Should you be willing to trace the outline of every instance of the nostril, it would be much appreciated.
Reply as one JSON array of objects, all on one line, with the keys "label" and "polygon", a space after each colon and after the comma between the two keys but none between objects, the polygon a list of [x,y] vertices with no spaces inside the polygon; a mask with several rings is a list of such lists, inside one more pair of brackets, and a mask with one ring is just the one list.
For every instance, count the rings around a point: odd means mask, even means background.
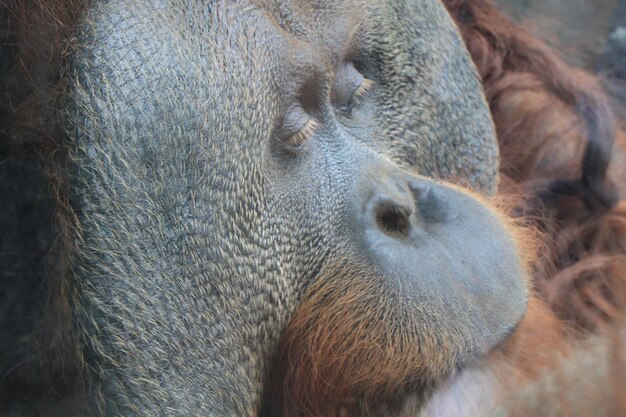
[{"label": "nostril", "polygon": [[408,236],[411,226],[410,222],[411,210],[405,207],[389,202],[383,202],[378,204],[375,211],[376,221],[379,228],[386,234],[393,237],[404,237]]}]

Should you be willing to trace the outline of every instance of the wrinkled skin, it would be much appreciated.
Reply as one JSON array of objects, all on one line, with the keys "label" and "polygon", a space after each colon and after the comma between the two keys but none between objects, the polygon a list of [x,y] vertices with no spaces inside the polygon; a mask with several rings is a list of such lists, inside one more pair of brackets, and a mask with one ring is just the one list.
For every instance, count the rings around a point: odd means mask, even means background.
[{"label": "wrinkled skin", "polygon": [[[498,153],[492,126],[473,66],[449,17],[438,0],[395,1],[171,2],[122,1],[95,3],[85,14],[71,62],[68,128],[72,160],[71,201],[81,229],[70,280],[77,290],[76,325],[81,330],[92,400],[106,415],[178,415],[257,416],[279,337],[309,290],[332,279],[368,287],[387,315],[381,317],[390,333],[400,331],[420,362],[430,363],[430,354],[439,354],[432,366],[409,368],[406,377],[416,387],[429,387],[453,369],[491,350],[512,331],[524,313],[527,295],[517,245],[498,216],[472,195],[422,176],[466,183],[485,195],[495,192]],[[363,93],[354,90],[370,79],[372,86]],[[344,275],[332,274],[340,264]]]}]

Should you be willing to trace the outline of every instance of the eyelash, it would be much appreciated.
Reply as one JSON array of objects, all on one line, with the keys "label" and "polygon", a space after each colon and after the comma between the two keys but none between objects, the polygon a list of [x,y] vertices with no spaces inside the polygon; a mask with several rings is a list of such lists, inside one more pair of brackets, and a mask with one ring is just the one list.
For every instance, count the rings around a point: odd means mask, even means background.
[{"label": "eyelash", "polygon": [[368,79],[364,79],[362,83],[358,86],[354,92],[350,101],[350,105],[353,106],[359,103],[366,95],[374,84],[373,80]]},{"label": "eyelash", "polygon": [[296,148],[302,145],[309,137],[313,135],[319,126],[319,122],[314,119],[309,119],[303,127],[294,135],[290,137],[286,140],[286,144],[291,147]]},{"label": "eyelash", "polygon": [[344,105],[340,107],[340,111],[344,114],[349,116],[354,108],[364,99],[367,94],[374,84],[372,80],[368,79],[364,79],[361,83],[354,91],[349,101]]},{"label": "eyelash", "polygon": [[[300,147],[308,138],[312,136],[319,127],[319,122],[314,119],[309,119],[303,127],[295,134],[288,138],[285,142],[289,147],[296,148]],[[345,106],[345,110],[350,110],[360,102],[367,94],[373,85],[373,81],[369,79],[364,79],[362,83],[357,87],[353,93],[349,103]]]}]

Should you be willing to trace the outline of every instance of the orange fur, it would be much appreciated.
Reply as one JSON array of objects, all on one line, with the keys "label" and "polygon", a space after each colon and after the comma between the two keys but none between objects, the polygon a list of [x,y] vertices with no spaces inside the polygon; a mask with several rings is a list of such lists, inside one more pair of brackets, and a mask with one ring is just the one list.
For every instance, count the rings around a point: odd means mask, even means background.
[{"label": "orange fur", "polygon": [[[278,368],[276,379],[283,404],[283,412],[286,417],[303,416],[359,415],[366,412],[365,408],[379,404],[388,405],[399,399],[405,388],[421,384],[454,367],[447,359],[455,356],[446,348],[451,346],[444,331],[434,334],[421,345],[409,334],[420,330],[411,326],[408,313],[404,311],[400,297],[395,298],[374,285],[364,285],[365,280],[352,274],[344,267],[338,267],[309,290],[282,337],[276,361]],[[390,297],[395,301],[390,304],[383,300]]]},{"label": "orange fur", "polygon": [[[598,328],[617,318],[623,310],[626,278],[626,144],[624,133],[620,131],[614,151],[615,125],[606,101],[595,78],[567,66],[542,44],[509,21],[487,0],[444,0],[457,21],[483,81],[496,126],[502,154],[500,198],[514,200],[522,220],[530,219],[543,234],[539,252],[543,255],[534,266],[537,291],[562,317],[586,328]],[[432,334],[432,344],[421,346],[402,344],[402,332],[376,328],[377,315],[394,313],[373,308],[379,295],[375,289],[350,284],[356,280],[332,280],[332,275],[313,290],[301,306],[284,335],[278,357],[277,381],[288,416],[358,413],[357,405],[396,398],[406,383],[422,384],[410,378],[417,373],[426,375],[453,367],[434,346],[445,346],[445,335]],[[64,136],[56,109],[61,107],[62,92],[54,91],[59,81],[55,69],[61,61],[81,2],[43,1],[12,3],[13,40],[20,48],[20,68],[15,68],[11,95],[20,99],[15,110],[12,140],[28,149],[34,141],[53,167],[51,181],[59,195],[59,252],[70,251],[74,222],[67,208],[63,152],[56,152]],[[553,352],[568,352],[569,339],[562,323],[537,299],[532,299],[527,315],[516,334],[488,359],[498,381],[529,381],[553,364]],[[60,257],[50,277],[50,306],[56,314],[43,320],[53,334],[42,336],[41,362],[49,361],[47,368],[66,376],[68,392],[77,388],[82,365],[70,325],[72,312],[67,299],[71,292],[60,278],[67,267],[65,255]],[[614,376],[607,384],[622,389],[626,366],[613,349]],[[55,377],[40,374],[35,366],[30,378],[48,386]],[[563,191],[553,186],[558,182],[569,183],[572,189]],[[339,266],[336,275],[350,275]],[[54,39],[45,43],[32,42],[40,38]],[[393,343],[383,335],[396,335]]]},{"label": "orange fur", "polygon": [[573,321],[578,327],[593,328],[608,324],[625,305],[622,296],[626,282],[626,268],[621,267],[626,260],[626,181],[626,140],[623,132],[618,131],[606,98],[595,78],[566,64],[543,43],[512,23],[490,0],[444,0],[445,4],[459,25],[461,32],[480,73],[496,127],[502,156],[500,196],[521,195],[516,214],[532,221],[543,231],[542,255],[535,267],[535,284],[539,292],[563,319]]},{"label": "orange fur", "polygon": [[[598,328],[618,319],[625,305],[626,261],[626,187],[618,181],[625,169],[626,141],[618,137],[616,158],[613,149],[616,133],[612,114],[597,81],[592,76],[568,66],[539,41],[513,24],[488,0],[445,0],[446,4],[459,26],[482,78],[495,122],[502,154],[501,182],[498,199],[513,205],[520,222],[540,231],[538,257],[533,265],[534,283],[541,298],[531,297],[527,314],[514,336],[488,357],[478,381],[488,379],[498,392],[484,392],[477,396],[494,405],[555,366],[556,357],[570,354],[575,333],[546,306],[543,299],[562,317],[582,328]],[[380,348],[389,342],[380,339],[382,329],[359,326],[357,316],[382,314],[371,306],[372,289],[354,287],[338,289],[332,280],[323,283],[314,297],[307,298],[287,330],[278,357],[284,359],[279,372],[286,415],[315,415],[358,414],[358,408],[350,407],[362,397],[376,401],[396,397],[409,374],[417,369],[423,372],[441,365],[437,351],[426,349],[409,350],[396,357],[394,350]],[[516,415],[532,415],[532,407],[518,406],[512,413]],[[618,358],[615,362],[617,373],[623,372],[625,362]],[[520,232],[519,240],[532,241],[531,232]],[[614,377],[612,390],[623,385]]]}]

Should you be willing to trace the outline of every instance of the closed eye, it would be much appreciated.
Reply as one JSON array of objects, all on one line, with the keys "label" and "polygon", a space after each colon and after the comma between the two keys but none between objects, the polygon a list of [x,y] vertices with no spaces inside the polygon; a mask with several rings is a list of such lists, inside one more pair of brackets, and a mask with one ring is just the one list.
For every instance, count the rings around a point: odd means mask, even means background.
[{"label": "closed eye", "polygon": [[373,85],[374,83],[372,80],[364,78],[362,83],[355,89],[349,102],[347,106],[349,109],[359,104],[362,100],[367,94]]},{"label": "closed eye", "polygon": [[350,112],[354,107],[360,103],[374,84],[372,80],[366,78],[356,69],[352,63],[348,62],[342,66],[340,70],[336,73],[336,78],[331,91],[331,102],[336,108],[344,112]]},{"label": "closed eye", "polygon": [[307,139],[313,135],[319,124],[316,119],[309,119],[301,129],[296,133],[285,139],[285,144],[290,147],[295,148],[300,147]]}]

